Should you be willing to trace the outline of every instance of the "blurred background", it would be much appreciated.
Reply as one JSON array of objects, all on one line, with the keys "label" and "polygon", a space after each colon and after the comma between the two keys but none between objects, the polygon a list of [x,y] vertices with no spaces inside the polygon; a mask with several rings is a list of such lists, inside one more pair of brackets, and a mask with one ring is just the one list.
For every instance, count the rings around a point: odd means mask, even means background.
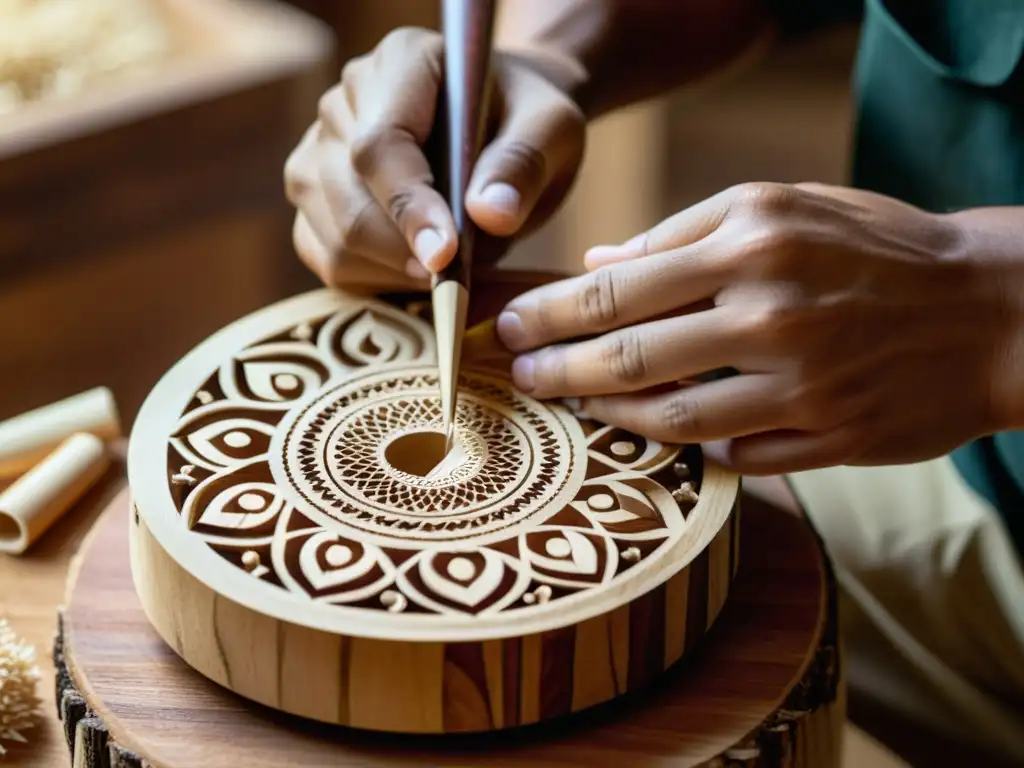
[{"label": "blurred background", "polygon": [[[291,247],[292,210],[284,198],[284,161],[313,117],[319,95],[336,79],[345,60],[369,50],[390,30],[402,24],[438,28],[438,2],[427,0],[0,0],[0,419],[102,384],[115,392],[127,429],[150,388],[177,359],[214,331],[251,310],[318,285],[296,258]],[[849,81],[857,29],[847,29],[772,53],[760,66],[723,85],[683,92],[610,116],[591,127],[588,157],[570,200],[550,225],[514,249],[509,266],[577,270],[588,245],[623,241],[646,226],[733,183],[754,180],[842,182],[845,178],[850,117]],[[855,732],[848,745],[850,766],[893,765],[876,746]],[[516,13],[514,0],[502,12]]]},{"label": "blurred background", "polygon": [[[74,0],[0,0],[0,419],[99,384],[113,388],[128,427],[151,386],[174,361],[216,329],[253,309],[317,285],[293,254],[290,242],[292,212],[284,197],[282,175],[284,160],[315,113],[317,98],[336,78],[345,60],[368,50],[390,29],[403,25],[438,27],[438,3],[433,0]],[[609,117],[593,126],[586,163],[570,201],[548,227],[518,246],[508,259],[509,265],[578,270],[583,251],[590,244],[623,240],[647,225],[730,184],[747,180],[840,181],[844,178],[849,118],[848,83],[857,30],[844,31],[775,53],[757,69],[713,90],[686,91]]]}]

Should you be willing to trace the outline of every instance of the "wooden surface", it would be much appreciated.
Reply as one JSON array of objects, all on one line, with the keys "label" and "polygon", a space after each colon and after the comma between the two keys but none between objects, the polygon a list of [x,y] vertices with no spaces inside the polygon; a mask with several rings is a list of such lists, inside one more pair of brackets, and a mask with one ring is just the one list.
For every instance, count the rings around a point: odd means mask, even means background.
[{"label": "wooden surface", "polygon": [[[750,553],[729,604],[694,662],[669,673],[661,684],[619,704],[542,727],[521,729],[504,737],[399,738],[317,726],[251,705],[195,673],[152,630],[131,585],[127,555],[129,523],[128,502],[122,496],[99,525],[80,559],[64,620],[64,650],[74,683],[117,743],[164,766],[226,766],[419,765],[590,766],[653,765],[698,766],[736,744],[769,720],[807,671],[827,618],[825,578],[817,542],[801,520],[762,508],[751,510],[745,529]],[[825,716],[817,725],[815,748],[835,746],[836,709],[821,708]],[[794,710],[817,695],[813,685],[786,703]],[[820,672],[829,667],[818,658],[817,685],[832,678]],[[820,768],[834,763],[820,761],[808,764]]]},{"label": "wooden surface", "polygon": [[[101,384],[112,387],[128,428],[146,392],[165,369],[191,344],[241,314],[314,283],[290,250],[291,209],[285,200],[281,175],[284,161],[315,112],[316,99],[334,77],[329,29],[290,8],[261,0],[162,0],[195,41],[194,52],[160,73],[5,116],[0,135],[0,371],[17,373],[20,386],[0,388],[0,419]],[[181,296],[187,296],[190,310],[181,313]]]}]

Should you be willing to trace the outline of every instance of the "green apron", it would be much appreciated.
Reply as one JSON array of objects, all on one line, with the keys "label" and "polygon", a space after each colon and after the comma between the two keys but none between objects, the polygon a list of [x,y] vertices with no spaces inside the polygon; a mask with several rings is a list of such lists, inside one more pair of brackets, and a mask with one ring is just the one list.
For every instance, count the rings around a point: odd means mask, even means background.
[{"label": "green apron", "polygon": [[[856,117],[851,185],[882,193],[935,212],[994,205],[1024,205],[1024,0],[866,0],[862,3],[821,0],[775,0],[778,17],[789,33],[804,33],[862,12],[862,29],[854,82]],[[1000,512],[1019,553],[1024,553],[1024,432],[1007,432],[979,440],[955,450],[951,458],[967,482]]]}]

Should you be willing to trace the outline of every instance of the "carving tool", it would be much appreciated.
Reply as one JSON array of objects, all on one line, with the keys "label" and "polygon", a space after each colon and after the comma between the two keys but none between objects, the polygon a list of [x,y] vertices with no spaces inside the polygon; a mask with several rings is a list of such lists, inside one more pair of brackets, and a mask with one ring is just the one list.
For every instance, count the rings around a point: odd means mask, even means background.
[{"label": "carving tool", "polygon": [[443,108],[439,113],[446,129],[445,166],[442,180],[458,234],[458,248],[452,263],[434,277],[432,283],[432,305],[438,352],[439,383],[446,438],[446,452],[451,450],[454,434],[458,381],[469,300],[475,229],[465,209],[465,194],[473,168],[484,140],[490,88],[489,76],[495,9],[495,0],[442,0],[442,18],[445,49],[444,60],[445,76]]}]

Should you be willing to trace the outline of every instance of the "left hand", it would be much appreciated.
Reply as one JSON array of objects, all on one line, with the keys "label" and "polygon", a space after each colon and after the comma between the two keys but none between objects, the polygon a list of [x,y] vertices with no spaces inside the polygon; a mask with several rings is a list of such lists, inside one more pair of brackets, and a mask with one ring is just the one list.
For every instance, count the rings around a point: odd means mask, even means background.
[{"label": "left hand", "polygon": [[[517,387],[537,398],[585,398],[581,407],[596,419],[669,443],[703,443],[711,456],[742,473],[764,475],[842,464],[894,464],[931,459],[993,430],[992,377],[1001,326],[998,282],[969,254],[968,239],[952,217],[932,214],[883,196],[839,187],[754,183],[732,188],[676,215],[622,246],[595,248],[587,255],[588,274],[532,290],[508,303],[498,322],[499,337],[518,354],[512,372]],[[681,382],[721,368],[736,368],[738,376],[682,386]]]}]

